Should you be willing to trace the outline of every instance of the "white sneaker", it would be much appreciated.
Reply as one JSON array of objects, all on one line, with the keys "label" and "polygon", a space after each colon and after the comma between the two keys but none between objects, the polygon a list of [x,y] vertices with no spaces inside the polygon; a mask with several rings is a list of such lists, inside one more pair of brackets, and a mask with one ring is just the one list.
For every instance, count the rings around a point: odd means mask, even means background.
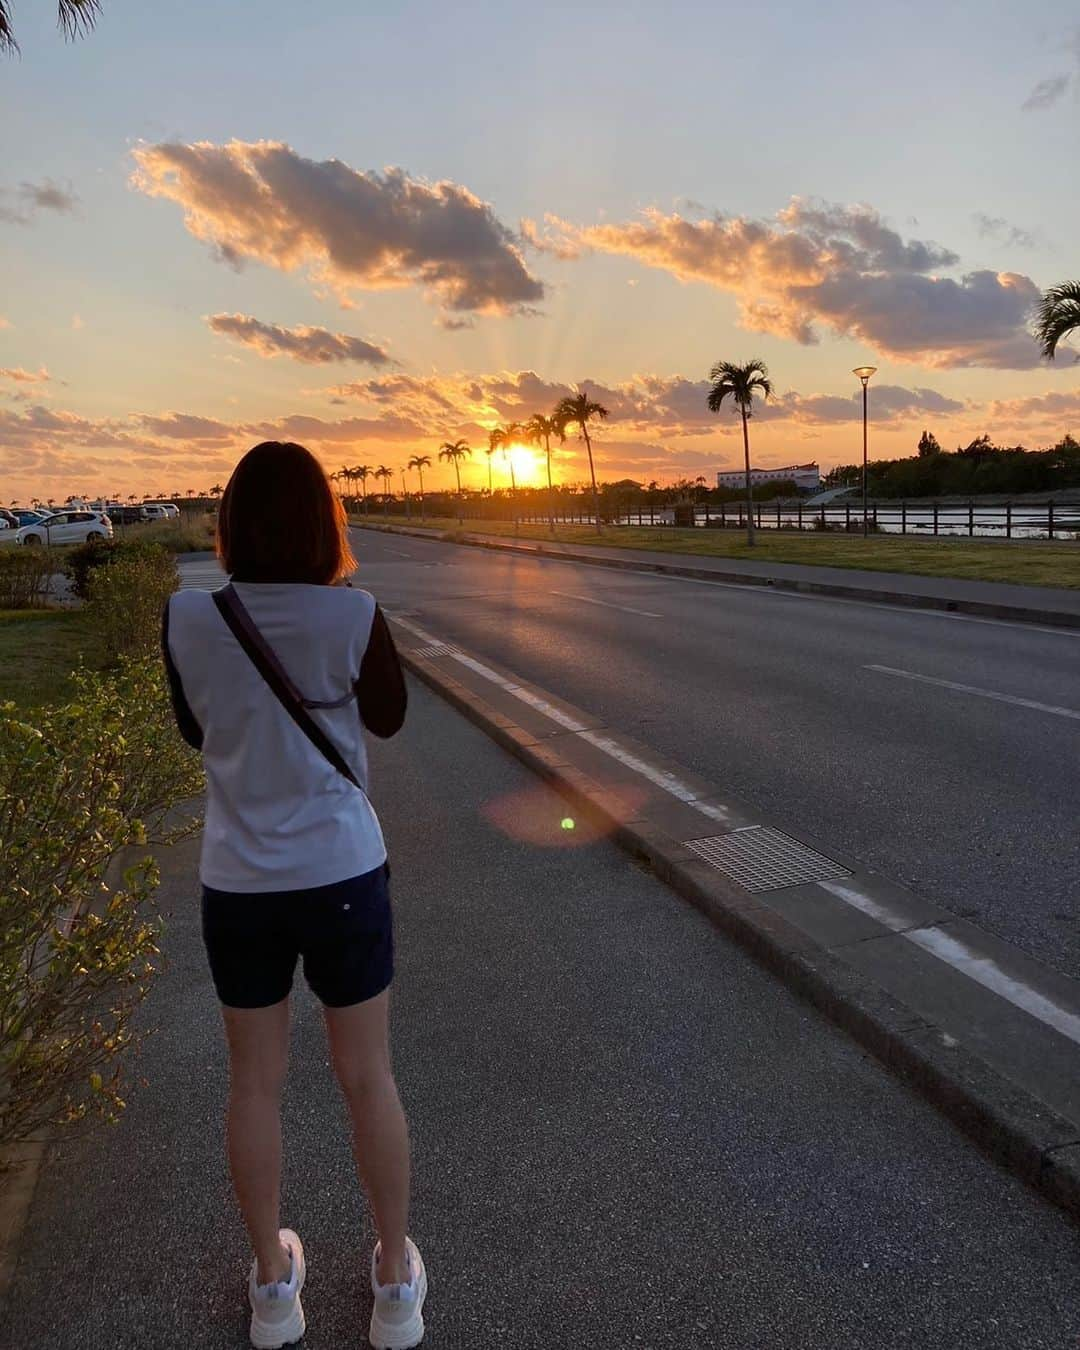
[{"label": "white sneaker", "polygon": [[279,1235],[282,1244],[291,1256],[289,1280],[263,1285],[257,1283],[257,1262],[253,1261],[249,1279],[249,1298],[252,1310],[250,1337],[252,1346],[259,1350],[277,1350],[298,1341],[304,1336],[306,1325],[300,1295],[306,1276],[306,1267],[302,1242],[293,1230],[281,1229]]},{"label": "white sneaker", "polygon": [[374,1350],[408,1350],[419,1345],[423,1338],[425,1331],[422,1311],[427,1291],[426,1271],[421,1254],[411,1239],[406,1238],[406,1255],[410,1277],[408,1284],[379,1285],[376,1275],[379,1246],[373,1251],[371,1266],[371,1283],[374,1299],[369,1338]]}]

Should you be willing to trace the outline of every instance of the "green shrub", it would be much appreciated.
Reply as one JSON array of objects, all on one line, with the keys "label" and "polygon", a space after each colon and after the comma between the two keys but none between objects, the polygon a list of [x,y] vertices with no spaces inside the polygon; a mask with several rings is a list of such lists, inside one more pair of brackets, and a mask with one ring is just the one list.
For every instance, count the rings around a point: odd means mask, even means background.
[{"label": "green shrub", "polygon": [[158,545],[138,545],[138,551],[115,557],[108,566],[92,568],[87,583],[88,598],[86,607],[88,622],[107,652],[114,656],[149,655],[159,643],[161,614],[165,603],[177,586],[178,576],[174,558]]},{"label": "green shrub", "polygon": [[121,662],[117,673],[78,672],[74,703],[35,713],[33,723],[17,716],[11,703],[0,706],[0,855],[5,867],[0,893],[0,1146],[28,1138],[45,1124],[74,1121],[91,1114],[113,1119],[123,1106],[124,1053],[137,1037],[130,1023],[152,977],[159,923],[147,909],[158,877],[151,857],[133,863],[118,882],[113,876],[123,849],[171,841],[195,826],[173,824],[170,809],[201,790],[200,760],[181,742],[173,724],[163,671],[157,658]]},{"label": "green shrub", "polygon": [[27,547],[11,544],[0,549],[0,609],[20,609],[40,606],[44,604],[50,579],[58,564],[49,549]]}]

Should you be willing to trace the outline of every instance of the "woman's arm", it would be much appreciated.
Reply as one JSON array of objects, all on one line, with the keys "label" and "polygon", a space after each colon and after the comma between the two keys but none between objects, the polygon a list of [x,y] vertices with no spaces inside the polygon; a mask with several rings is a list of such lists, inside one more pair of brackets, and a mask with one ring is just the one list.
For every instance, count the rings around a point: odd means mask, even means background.
[{"label": "woman's arm", "polygon": [[168,680],[173,711],[181,737],[193,748],[201,751],[203,744],[203,732],[192,712],[185,695],[179,673],[172,658],[168,642],[169,618],[169,605],[167,601],[163,609],[161,643],[164,662]]},{"label": "woman's arm", "polygon": [[376,605],[368,645],[363,658],[357,688],[357,698],[360,716],[365,727],[377,737],[386,738],[393,736],[403,725],[407,703],[407,695],[404,677],[392,635],[380,608]]}]

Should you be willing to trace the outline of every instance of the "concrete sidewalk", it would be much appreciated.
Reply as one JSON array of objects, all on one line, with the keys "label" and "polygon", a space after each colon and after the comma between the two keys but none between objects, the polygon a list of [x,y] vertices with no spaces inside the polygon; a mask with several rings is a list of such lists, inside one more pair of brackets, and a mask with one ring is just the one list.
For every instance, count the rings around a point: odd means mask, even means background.
[{"label": "concrete sidewalk", "polygon": [[[429,1336],[431,1350],[699,1347],[840,1350],[906,1346],[950,1350],[1060,1350],[1080,1334],[1080,1285],[1075,1230],[1064,1216],[980,1156],[948,1124],[718,935],[708,922],[608,842],[559,828],[566,805],[465,721],[416,684],[406,732],[373,752],[373,788],[392,850],[399,950],[394,1055],[414,1137],[416,1234],[431,1269]],[[5,1344],[58,1350],[242,1346],[245,1342],[244,1281],[248,1259],[221,1152],[224,1065],[217,1011],[200,949],[194,843],[165,858],[166,968],[144,1013],[158,1033],[146,1044],[129,1110],[117,1129],[70,1136],[50,1153],[39,1183],[4,1316]],[[370,1234],[348,1155],[345,1119],[330,1079],[317,1008],[298,980],[293,1067],[286,1108],[285,1219],[304,1235],[311,1267],[305,1301],[311,1350],[363,1344],[369,1306],[365,1268]]]},{"label": "concrete sidewalk", "polygon": [[[523,540],[466,531],[453,540],[477,547],[548,557],[559,557],[600,566],[649,571],[743,585],[768,585],[799,592],[971,614],[986,617],[1080,629],[1080,589],[1046,587],[890,572],[695,555],[593,545],[576,545],[543,540]],[[437,539],[445,538],[445,531],[398,525],[385,525],[352,517],[352,525]]]}]

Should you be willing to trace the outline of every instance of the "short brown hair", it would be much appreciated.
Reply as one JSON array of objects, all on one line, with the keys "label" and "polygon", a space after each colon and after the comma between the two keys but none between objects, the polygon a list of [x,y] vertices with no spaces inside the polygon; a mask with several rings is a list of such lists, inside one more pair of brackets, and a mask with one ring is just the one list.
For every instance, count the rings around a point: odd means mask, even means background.
[{"label": "short brown hair", "polygon": [[240,581],[329,584],[354,571],[357,565],[348,541],[346,515],[319,461],[304,446],[289,442],[266,441],[255,446],[244,455],[232,473],[220,502],[217,530],[217,554],[228,574]]}]

